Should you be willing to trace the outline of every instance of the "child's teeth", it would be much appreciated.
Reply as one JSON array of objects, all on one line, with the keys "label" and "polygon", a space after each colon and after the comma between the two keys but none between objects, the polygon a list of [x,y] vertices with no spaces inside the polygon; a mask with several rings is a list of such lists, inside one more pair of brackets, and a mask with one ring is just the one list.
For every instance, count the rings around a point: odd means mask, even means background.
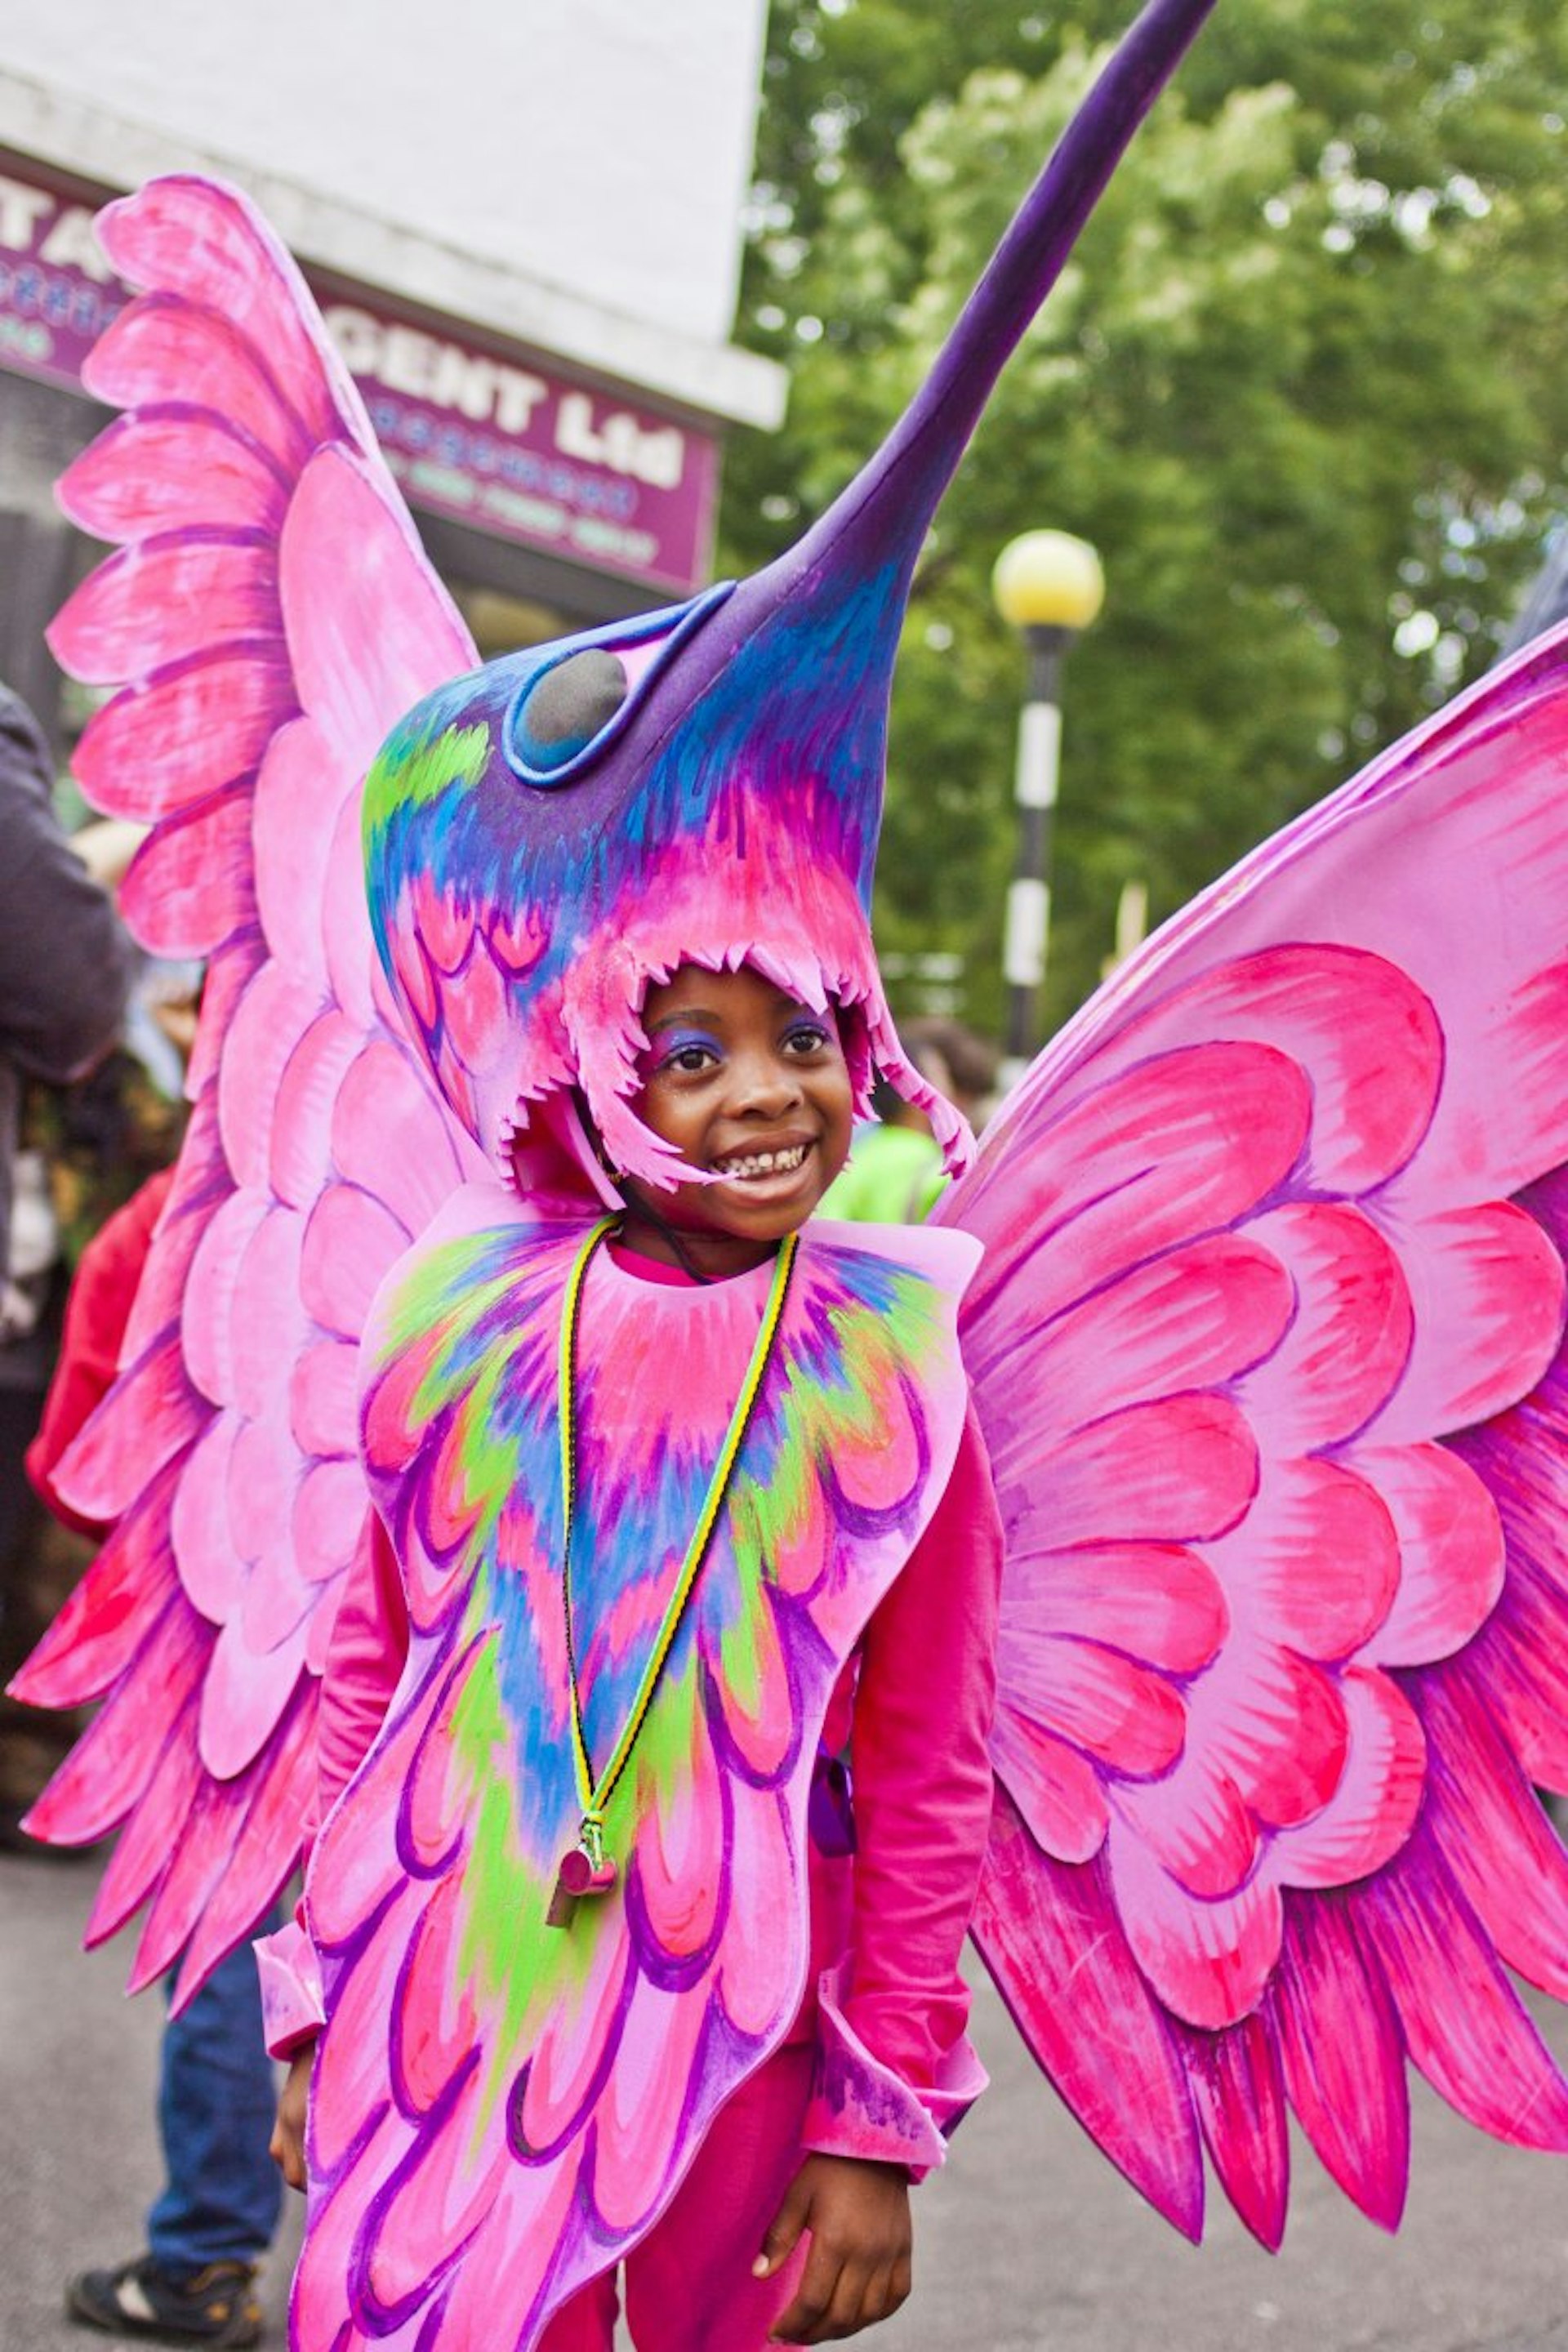
[{"label": "child's teeth", "polygon": [[755,1154],[742,1159],[726,1160],[722,1164],[725,1174],[732,1179],[742,1180],[772,1172],[793,1170],[800,1164],[805,1156],[805,1146],[800,1146],[779,1151]]}]

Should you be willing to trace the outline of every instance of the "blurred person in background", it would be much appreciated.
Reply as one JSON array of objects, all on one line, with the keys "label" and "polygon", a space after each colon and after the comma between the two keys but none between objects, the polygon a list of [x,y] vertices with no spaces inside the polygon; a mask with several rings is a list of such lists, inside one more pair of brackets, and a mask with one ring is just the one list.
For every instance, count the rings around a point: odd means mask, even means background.
[{"label": "blurred person in background", "polygon": [[[36,1518],[24,1468],[24,1454],[37,1424],[53,1358],[55,1307],[61,1285],[61,1249],[45,1151],[21,1149],[19,1121],[24,1087],[35,1080],[59,1088],[83,1077],[114,1046],[131,981],[131,949],[109,896],[75,851],[55,811],[51,756],[38,723],[19,698],[0,687],[0,1685],[19,1664],[47,1624],[59,1596],[40,1599],[31,1590]],[[49,1740],[41,1741],[29,1713],[6,1705],[0,1716],[0,1843],[22,1843],[18,1822],[56,1762],[69,1728],[51,1724]]]},{"label": "blurred person in background", "polygon": [[[100,1228],[176,1154],[184,1122],[184,1077],[202,975],[199,964],[166,962],[132,950],[132,988],[118,1038],[84,1076],[63,1087],[28,1076],[21,1087],[12,1189],[9,1281],[14,1323],[20,1307],[27,1324],[26,1340],[5,1360],[17,1433],[34,1423],[56,1359],[65,1288]],[[15,1499],[10,1604],[0,1642],[6,1675],[64,1605],[91,1558],[95,1541],[66,1515],[45,1512],[30,1496]],[[86,1720],[81,1709],[58,1714],[26,1706],[6,1694],[0,1677],[0,1755],[5,1759],[5,1802],[0,1843],[21,1850],[55,1853],[27,1839],[16,1818],[38,1794]],[[70,848],[102,890],[116,895],[147,827],[105,820],[70,830]],[[68,782],[56,796],[69,810]]]},{"label": "blurred person in background", "polygon": [[[825,1194],[816,1213],[825,1217],[879,1223],[923,1222],[944,1187],[941,1152],[925,1115],[879,1080],[872,1093],[874,1121],[857,1132],[847,1166]],[[982,1129],[995,1081],[997,1055],[985,1041],[956,1020],[942,1016],[916,1016],[900,1027],[900,1045],[918,1070],[963,1113],[977,1132]]]},{"label": "blurred person in background", "polygon": [[[157,2123],[166,2179],[148,2215],[146,2249],[127,2260],[82,2271],[66,2283],[66,2310],[71,2319],[121,2337],[237,2347],[256,2345],[263,2329],[255,2276],[280,2218],[282,2182],[268,2153],[276,2095],[271,2063],[266,2053],[256,1958],[244,1944],[220,1965],[182,2014],[165,2023],[160,2049]],[[100,1538],[109,1531],[81,1522],[57,1489],[54,1476],[68,1448],[115,1378],[123,1335],[155,1227],[173,1181],[172,1167],[152,1175],[86,1246],[69,1292],[58,1363],[27,1463],[29,1476],[58,1518],[81,1535]]]},{"label": "blurred person in background", "polygon": [[[126,2261],[81,2272],[66,2284],[66,2310],[74,2321],[124,2337],[243,2347],[257,2342],[263,2325],[254,2279],[279,2220],[282,2184],[268,2153],[276,2093],[264,2047],[256,1963],[247,1946],[226,1959],[181,2016],[166,2023],[160,2049],[157,2122],[166,2179],[146,2218],[147,2248]],[[170,1190],[182,1126],[184,1067],[194,1038],[202,968],[139,955],[118,1043],[82,1085],[34,1108],[34,1126],[44,1139],[66,1262],[73,1267],[57,1364],[26,1465],[32,1485],[55,1517],[36,1554],[77,1546],[79,1560],[109,1531],[80,1520],[58,1489],[55,1475],[70,1444],[112,1382],[153,1230]],[[146,828],[109,820],[87,824],[71,836],[73,850],[105,888],[118,889]],[[51,1738],[59,1733],[59,1718],[45,1718]]]}]

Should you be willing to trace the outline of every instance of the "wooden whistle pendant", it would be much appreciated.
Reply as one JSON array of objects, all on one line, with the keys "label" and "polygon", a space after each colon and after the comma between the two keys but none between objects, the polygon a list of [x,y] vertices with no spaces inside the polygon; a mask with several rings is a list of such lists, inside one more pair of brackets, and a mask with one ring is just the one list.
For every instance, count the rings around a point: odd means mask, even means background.
[{"label": "wooden whistle pendant", "polygon": [[597,1822],[585,1820],[581,1826],[578,1843],[563,1859],[545,1921],[549,1926],[563,1928],[570,1924],[579,1899],[605,1894],[615,1886],[618,1875],[616,1862],[605,1853],[602,1829]]}]

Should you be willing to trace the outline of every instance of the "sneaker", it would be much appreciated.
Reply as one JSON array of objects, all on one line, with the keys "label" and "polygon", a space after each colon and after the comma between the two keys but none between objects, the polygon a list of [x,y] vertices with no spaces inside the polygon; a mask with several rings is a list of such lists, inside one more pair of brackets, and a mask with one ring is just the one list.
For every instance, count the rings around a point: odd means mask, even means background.
[{"label": "sneaker", "polygon": [[169,2342],[238,2348],[257,2345],[262,2331],[262,2312],[254,2290],[257,2265],[235,2260],[216,2261],[186,2278],[172,2277],[149,2252],[113,2268],[89,2270],[77,2275],[68,2284],[66,2305],[68,2317],[119,2336]]}]

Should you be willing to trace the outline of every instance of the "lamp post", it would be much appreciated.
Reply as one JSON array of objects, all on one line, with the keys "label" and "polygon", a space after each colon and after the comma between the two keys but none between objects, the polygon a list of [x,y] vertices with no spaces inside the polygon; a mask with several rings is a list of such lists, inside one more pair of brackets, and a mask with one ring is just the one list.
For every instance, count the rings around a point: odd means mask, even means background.
[{"label": "lamp post", "polygon": [[1037,1045],[1037,1006],[1047,967],[1049,937],[1051,835],[1060,755],[1060,670],[1071,637],[1093,622],[1103,603],[1104,584],[1100,557],[1089,543],[1063,531],[1042,530],[1024,533],[1005,546],[993,570],[993,598],[1001,616],[1022,634],[1029,662],[1019,725],[1015,789],[1018,814],[1017,852],[1007,903],[1003,966],[1007,995],[1001,1082],[1005,1090],[1016,1082]]}]

